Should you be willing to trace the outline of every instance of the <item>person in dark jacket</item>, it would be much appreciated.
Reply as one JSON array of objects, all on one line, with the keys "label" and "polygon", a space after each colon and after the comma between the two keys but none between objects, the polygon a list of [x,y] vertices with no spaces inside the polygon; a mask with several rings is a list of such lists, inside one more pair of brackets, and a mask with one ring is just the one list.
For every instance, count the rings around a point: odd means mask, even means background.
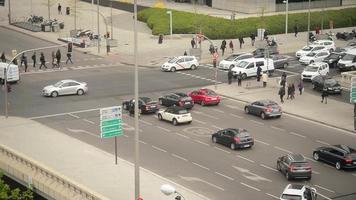
[{"label": "person in dark jacket", "polygon": [[57,65],[57,67],[60,67],[61,57],[61,53],[59,48],[56,53]]},{"label": "person in dark jacket", "polygon": [[6,62],[6,60],[5,53],[3,51],[0,58],[1,62]]},{"label": "person in dark jacket", "polygon": [[23,63],[25,67],[25,72],[27,72],[28,65],[27,64],[27,57],[24,52],[21,57],[20,67],[21,67]]},{"label": "person in dark jacket", "polygon": [[213,54],[215,50],[214,51],[214,46],[211,44],[210,43],[209,50],[210,54]]},{"label": "person in dark jacket", "polygon": [[280,87],[278,94],[280,97],[281,103],[284,103],[284,98],[283,100],[285,93],[285,87],[281,86],[283,87]]},{"label": "person in dark jacket", "polygon": [[234,41],[230,40],[229,47],[230,48],[232,53],[234,52],[234,47],[233,42]]},{"label": "person in dark jacket", "polygon": [[194,37],[193,37],[191,41],[191,45],[193,49],[194,48],[196,47],[196,43]]},{"label": "person in dark jacket", "polygon": [[268,33],[266,29],[264,32],[264,39],[267,40],[268,40]]},{"label": "person in dark jacket", "polygon": [[36,56],[36,52],[34,52],[31,58],[33,63],[33,66],[35,69],[37,60]]},{"label": "person in dark jacket", "polygon": [[253,33],[251,33],[250,38],[251,38],[251,42],[252,46],[254,46],[255,40],[255,34]]},{"label": "person in dark jacket", "polygon": [[226,47],[226,42],[224,39],[221,44],[222,56],[224,56],[224,54]]},{"label": "person in dark jacket", "polygon": [[73,63],[71,59],[71,52],[68,52],[67,54],[67,58],[66,63],[67,65],[69,60],[70,61],[72,65]]},{"label": "person in dark jacket", "polygon": [[287,99],[288,99],[292,100],[292,96],[291,98],[292,92],[292,84],[288,84],[287,93]]},{"label": "person in dark jacket", "polygon": [[284,72],[283,71],[281,78],[280,85],[283,87],[287,86],[286,85],[287,74]]},{"label": "person in dark jacket", "polygon": [[262,70],[260,66],[258,66],[257,69],[257,82],[261,81],[260,80]]},{"label": "person in dark jacket", "polygon": [[322,92],[321,95],[322,98],[321,103],[325,102],[326,105],[327,103],[328,93],[327,88],[324,87]]},{"label": "person in dark jacket", "polygon": [[298,32],[298,28],[297,24],[295,24],[294,29],[295,37],[297,37]]},{"label": "person in dark jacket", "polygon": [[298,87],[300,95],[302,95],[304,89],[304,85],[302,80],[301,79],[298,85]]},{"label": "person in dark jacket", "polygon": [[232,83],[233,73],[231,69],[228,71],[227,77],[228,75],[228,84],[230,85]]},{"label": "person in dark jacket", "polygon": [[241,86],[242,82],[242,75],[241,70],[237,76],[238,86]]},{"label": "person in dark jacket", "polygon": [[240,37],[237,39],[239,39],[240,49],[242,48],[242,44],[244,44],[244,40],[242,36],[238,36]]},{"label": "person in dark jacket", "polygon": [[41,69],[43,65],[47,70],[47,68],[45,58],[43,52],[41,52],[40,57],[40,63],[41,63],[39,67],[39,69]]}]

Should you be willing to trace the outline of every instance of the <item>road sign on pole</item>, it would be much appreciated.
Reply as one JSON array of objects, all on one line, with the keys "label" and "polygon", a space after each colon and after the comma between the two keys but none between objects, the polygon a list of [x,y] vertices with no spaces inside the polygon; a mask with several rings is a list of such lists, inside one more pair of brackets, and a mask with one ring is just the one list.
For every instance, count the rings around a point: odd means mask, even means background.
[{"label": "road sign on pole", "polygon": [[352,77],[351,81],[350,94],[350,103],[354,103],[355,105],[356,101],[356,77]]},{"label": "road sign on pole", "polygon": [[116,106],[112,107],[109,107],[100,109],[100,122],[101,138],[109,138],[117,136],[121,136],[123,134],[122,125],[122,110],[121,106]]}]

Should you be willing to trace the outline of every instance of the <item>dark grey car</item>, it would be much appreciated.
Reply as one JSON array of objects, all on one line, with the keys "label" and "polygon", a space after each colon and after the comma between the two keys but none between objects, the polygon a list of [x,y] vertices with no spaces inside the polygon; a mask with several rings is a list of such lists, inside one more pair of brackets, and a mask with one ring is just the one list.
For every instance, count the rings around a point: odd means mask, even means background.
[{"label": "dark grey car", "polygon": [[281,117],[282,113],[282,110],[280,106],[275,102],[271,100],[259,100],[254,102],[253,102],[250,104],[246,105],[244,109],[246,114],[251,114],[259,116],[263,119],[266,119],[272,117],[277,117],[277,118]]},{"label": "dark grey car", "polygon": [[287,56],[281,55],[272,55],[271,57],[274,63],[275,70],[276,69],[280,69],[280,68],[284,69],[288,67],[287,66],[289,65],[289,58]]}]

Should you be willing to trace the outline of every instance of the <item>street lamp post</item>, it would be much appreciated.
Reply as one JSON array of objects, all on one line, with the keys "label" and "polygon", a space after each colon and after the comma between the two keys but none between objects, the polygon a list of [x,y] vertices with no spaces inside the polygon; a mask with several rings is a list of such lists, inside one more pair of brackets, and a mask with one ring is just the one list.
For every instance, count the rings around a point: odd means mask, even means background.
[{"label": "street lamp post", "polygon": [[282,2],[286,4],[286,12],[285,27],[285,34],[289,33],[288,32],[288,18],[289,4],[289,0],[285,0]]},{"label": "street lamp post", "polygon": [[76,11],[77,4],[77,0],[74,0],[74,29],[76,34],[77,27],[76,23],[77,25],[77,9]]},{"label": "street lamp post", "polygon": [[110,9],[111,15],[111,20],[110,18],[111,26],[111,39],[113,39],[113,12],[112,5],[112,1],[110,1],[110,3],[111,11]]},{"label": "street lamp post", "polygon": [[310,27],[310,12],[311,0],[309,0],[308,5],[308,26],[307,30],[308,28],[307,39],[307,46],[309,46],[309,41]]},{"label": "street lamp post", "polygon": [[170,34],[172,40],[172,33],[173,35],[172,26],[172,11],[171,10],[166,12],[168,13],[166,14],[169,14],[170,20]]},{"label": "street lamp post", "polygon": [[100,4],[99,0],[97,0],[97,33],[98,37],[97,42],[98,49],[98,53],[100,53],[100,33],[99,29],[100,31],[99,22],[99,4]]}]

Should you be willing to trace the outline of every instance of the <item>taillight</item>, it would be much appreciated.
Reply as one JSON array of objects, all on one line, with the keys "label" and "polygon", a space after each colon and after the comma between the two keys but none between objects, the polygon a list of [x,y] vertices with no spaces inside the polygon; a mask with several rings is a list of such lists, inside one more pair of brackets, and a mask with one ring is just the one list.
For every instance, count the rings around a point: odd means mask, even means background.
[{"label": "taillight", "polygon": [[307,169],[305,170],[311,170],[312,169],[311,165],[307,165],[305,168]]},{"label": "taillight", "polygon": [[271,107],[267,107],[266,109],[265,107],[265,112],[272,112],[272,108]]},{"label": "taillight", "polygon": [[240,142],[240,138],[239,137],[235,137],[234,140],[237,144],[238,143]]},{"label": "taillight", "polygon": [[147,105],[145,106],[146,110],[150,108],[150,107],[151,106]]},{"label": "taillight", "polygon": [[184,104],[184,102],[180,101],[177,103],[181,106],[185,105]]},{"label": "taillight", "polygon": [[346,163],[351,164],[352,163],[352,159],[349,157],[348,156],[345,160]]},{"label": "taillight", "polygon": [[294,165],[290,165],[289,170],[290,168],[291,173],[292,172],[295,170],[295,166]]}]

